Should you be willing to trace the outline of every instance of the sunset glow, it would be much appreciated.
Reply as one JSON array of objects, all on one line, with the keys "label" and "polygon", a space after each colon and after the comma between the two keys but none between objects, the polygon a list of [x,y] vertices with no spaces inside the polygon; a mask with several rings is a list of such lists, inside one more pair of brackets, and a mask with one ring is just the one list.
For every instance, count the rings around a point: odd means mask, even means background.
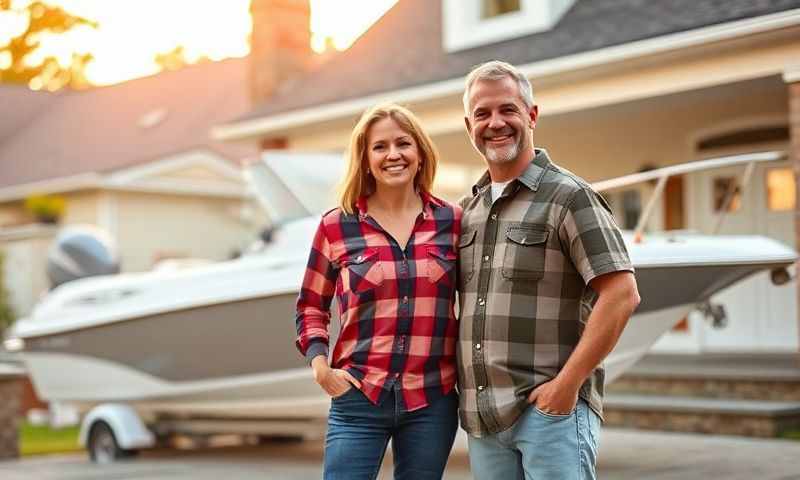
[{"label": "sunset glow", "polygon": [[[41,38],[41,48],[27,60],[32,65],[39,64],[46,56],[56,56],[62,65],[69,64],[73,52],[93,54],[95,59],[87,65],[86,74],[90,82],[101,86],[155,73],[160,69],[154,60],[156,54],[168,52],[179,46],[183,46],[186,58],[190,63],[204,57],[214,60],[248,55],[251,26],[249,8],[250,0],[178,0],[156,1],[128,0],[47,0],[49,4],[61,6],[69,12],[99,22],[99,28],[80,27],[61,35],[46,35]],[[325,50],[326,40],[339,50],[345,49],[398,0],[310,0],[311,14],[312,47],[318,52]],[[21,33],[26,26],[25,22],[12,14],[0,14],[0,44],[5,43],[11,36]],[[16,0],[11,3],[16,8],[23,8],[31,0]],[[11,61],[9,57],[0,55],[0,68]]]},{"label": "sunset glow", "polygon": [[328,38],[336,49],[343,50],[347,48],[373,23],[398,1],[396,0],[311,0],[311,14],[312,48],[319,53],[324,52]]}]

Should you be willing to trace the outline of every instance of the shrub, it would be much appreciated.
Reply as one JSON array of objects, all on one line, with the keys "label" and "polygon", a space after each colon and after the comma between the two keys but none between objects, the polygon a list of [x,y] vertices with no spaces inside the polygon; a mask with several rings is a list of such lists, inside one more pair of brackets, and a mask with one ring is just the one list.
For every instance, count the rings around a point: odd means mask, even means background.
[{"label": "shrub", "polygon": [[8,293],[5,288],[4,259],[4,255],[2,251],[0,251],[0,337],[5,329],[12,324],[15,319],[14,313],[11,307]]},{"label": "shrub", "polygon": [[46,223],[56,223],[63,215],[66,209],[66,202],[64,198],[59,196],[39,195],[33,195],[25,199],[25,207],[38,221]]}]

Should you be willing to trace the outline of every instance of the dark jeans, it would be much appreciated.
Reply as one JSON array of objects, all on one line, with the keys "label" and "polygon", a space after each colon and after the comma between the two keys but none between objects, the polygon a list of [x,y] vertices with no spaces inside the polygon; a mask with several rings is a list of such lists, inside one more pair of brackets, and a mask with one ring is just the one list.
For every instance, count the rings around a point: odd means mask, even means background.
[{"label": "dark jeans", "polygon": [[325,447],[324,480],[371,480],[377,477],[389,439],[391,438],[394,462],[394,478],[398,480],[441,480],[458,426],[457,412],[458,398],[454,391],[425,408],[411,412],[402,412],[402,394],[396,389],[378,406],[371,403],[359,389],[353,388],[346,393],[332,400],[329,416]]}]

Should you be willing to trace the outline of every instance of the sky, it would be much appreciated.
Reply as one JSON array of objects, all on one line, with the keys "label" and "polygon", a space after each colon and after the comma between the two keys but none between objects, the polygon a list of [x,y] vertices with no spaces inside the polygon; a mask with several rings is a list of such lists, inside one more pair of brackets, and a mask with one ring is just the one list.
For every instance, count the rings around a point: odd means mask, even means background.
[{"label": "sky", "polygon": [[[55,55],[64,65],[68,64],[73,52],[92,53],[95,58],[87,67],[86,74],[91,83],[100,85],[115,83],[137,77],[157,73],[159,66],[153,61],[156,54],[170,51],[180,44],[184,47],[186,57],[191,62],[203,57],[215,60],[246,55],[249,50],[248,39],[251,29],[248,0],[46,0],[49,4],[61,6],[71,13],[97,21],[100,26],[96,29],[82,27],[58,36],[41,37],[42,46],[30,60],[34,65],[46,56]],[[312,47],[318,52],[324,49],[328,36],[335,48],[342,50],[346,48],[390,7],[398,0],[310,0],[311,12]],[[17,18],[0,14],[0,43],[4,43],[11,35],[22,32],[26,25]],[[28,4],[30,0],[14,0],[11,5],[18,7]],[[8,59],[0,58],[0,66]]]}]

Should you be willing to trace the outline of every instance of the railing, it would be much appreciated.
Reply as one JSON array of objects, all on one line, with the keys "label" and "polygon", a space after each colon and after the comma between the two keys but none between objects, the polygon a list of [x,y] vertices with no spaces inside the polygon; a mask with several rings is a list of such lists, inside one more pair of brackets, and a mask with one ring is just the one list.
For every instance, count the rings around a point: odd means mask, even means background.
[{"label": "railing", "polygon": [[757,152],[716,158],[685,163],[633,174],[593,183],[592,187],[598,192],[616,189],[649,181],[658,180],[652,195],[637,222],[634,232],[634,242],[640,243],[642,239],[642,232],[656,205],[662,195],[668,179],[673,176],[739,165],[747,165],[739,182],[730,183],[723,199],[722,214],[718,217],[712,233],[718,233],[721,228],[727,212],[737,190],[741,191],[749,182],[757,163],[773,162],[785,159],[788,155],[782,151]]}]

